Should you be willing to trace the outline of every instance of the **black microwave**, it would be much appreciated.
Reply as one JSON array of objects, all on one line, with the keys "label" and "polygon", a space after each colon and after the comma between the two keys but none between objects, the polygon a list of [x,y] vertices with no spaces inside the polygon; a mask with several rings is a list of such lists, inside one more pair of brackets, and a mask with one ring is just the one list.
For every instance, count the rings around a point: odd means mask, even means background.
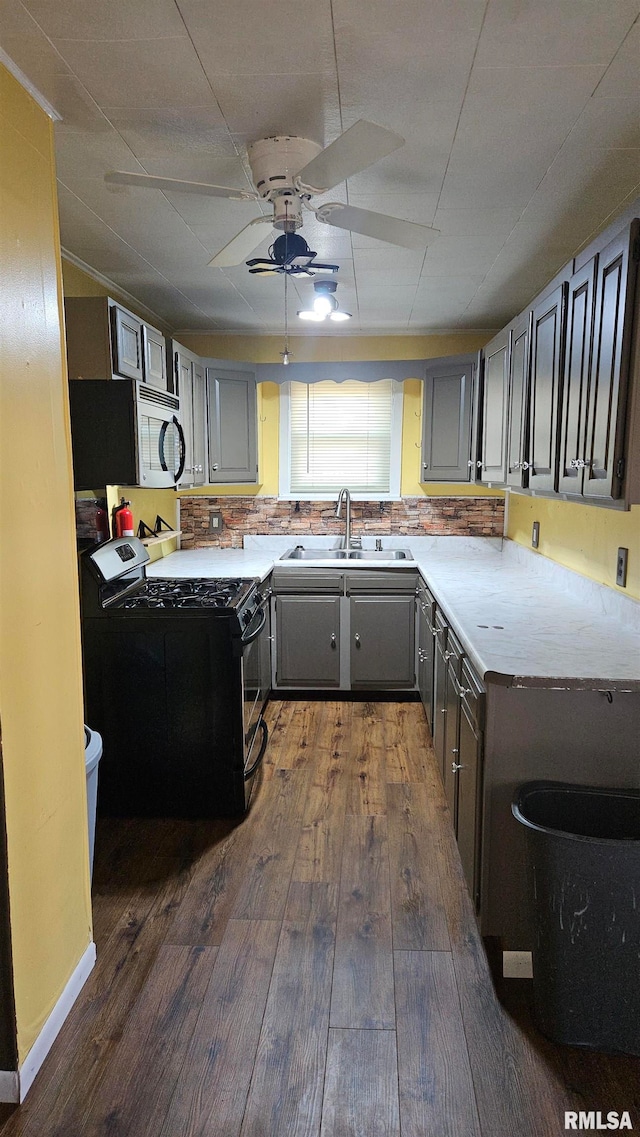
[{"label": "black microwave", "polygon": [[75,490],[85,490],[108,484],[127,485],[155,488],[175,487],[183,473],[186,453],[184,433],[179,418],[179,398],[173,394],[134,380],[78,380],[69,382],[74,478]]}]

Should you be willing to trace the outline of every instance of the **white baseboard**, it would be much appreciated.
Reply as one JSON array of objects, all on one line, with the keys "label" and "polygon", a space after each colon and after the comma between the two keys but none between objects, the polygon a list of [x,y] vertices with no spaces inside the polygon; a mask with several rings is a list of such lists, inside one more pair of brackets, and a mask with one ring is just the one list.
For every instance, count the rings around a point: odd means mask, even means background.
[{"label": "white baseboard", "polygon": [[95,964],[96,958],[96,943],[90,942],[73,972],[56,1004],[18,1071],[0,1071],[0,1102],[21,1103],[24,1099],[79,994]]}]

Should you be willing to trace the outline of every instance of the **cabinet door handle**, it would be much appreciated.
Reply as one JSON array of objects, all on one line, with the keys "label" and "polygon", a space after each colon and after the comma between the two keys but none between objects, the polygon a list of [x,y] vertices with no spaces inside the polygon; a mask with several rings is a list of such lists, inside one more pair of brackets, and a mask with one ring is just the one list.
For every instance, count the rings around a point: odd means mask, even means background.
[{"label": "cabinet door handle", "polygon": [[354,639],[357,648],[360,648],[361,644],[361,640],[359,634],[355,632]]},{"label": "cabinet door handle", "polygon": [[469,696],[467,695],[471,695],[474,693],[472,689],[461,687],[459,692],[462,697]]},{"label": "cabinet door handle", "polygon": [[455,657],[456,653],[452,651],[445,651],[444,654],[444,660],[448,662],[451,658]]},{"label": "cabinet door handle", "polygon": [[212,463],[212,470],[216,471],[219,469],[219,465],[218,463],[214,463],[213,465]]},{"label": "cabinet door handle", "polygon": [[464,768],[462,764],[459,764],[455,762],[452,762],[452,771],[453,773],[457,773],[460,769]]},{"label": "cabinet door handle", "polygon": [[335,650],[337,646],[337,642],[336,635],[335,633],[331,633],[330,641],[330,645],[332,650]]},{"label": "cabinet door handle", "polygon": [[532,464],[524,460],[521,464],[521,468],[525,471],[530,469]]}]

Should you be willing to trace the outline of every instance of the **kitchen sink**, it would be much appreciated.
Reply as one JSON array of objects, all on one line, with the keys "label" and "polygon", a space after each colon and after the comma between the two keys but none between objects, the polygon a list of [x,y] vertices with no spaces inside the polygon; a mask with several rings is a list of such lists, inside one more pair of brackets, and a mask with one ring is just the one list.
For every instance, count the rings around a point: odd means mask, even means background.
[{"label": "kitchen sink", "polygon": [[362,549],[306,548],[298,545],[296,548],[289,550],[281,556],[279,560],[328,561],[360,560],[369,561],[389,561],[414,560],[410,550],[374,550]]}]

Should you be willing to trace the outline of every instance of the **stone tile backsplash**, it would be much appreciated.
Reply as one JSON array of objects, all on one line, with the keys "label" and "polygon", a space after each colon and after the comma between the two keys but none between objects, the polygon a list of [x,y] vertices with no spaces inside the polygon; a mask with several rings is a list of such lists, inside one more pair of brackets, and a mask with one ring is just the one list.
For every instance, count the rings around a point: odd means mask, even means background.
[{"label": "stone tile backsplash", "polygon": [[[210,546],[242,548],[244,536],[250,534],[342,536],[344,530],[344,519],[335,518],[335,501],[286,501],[275,497],[185,496],[180,499],[181,545],[183,549]],[[377,536],[446,535],[501,537],[503,533],[504,513],[504,499],[497,497],[441,497],[437,498],[406,498],[394,502],[352,501],[352,532],[354,536],[372,534]],[[222,514],[223,530],[210,530],[210,513]]]}]

